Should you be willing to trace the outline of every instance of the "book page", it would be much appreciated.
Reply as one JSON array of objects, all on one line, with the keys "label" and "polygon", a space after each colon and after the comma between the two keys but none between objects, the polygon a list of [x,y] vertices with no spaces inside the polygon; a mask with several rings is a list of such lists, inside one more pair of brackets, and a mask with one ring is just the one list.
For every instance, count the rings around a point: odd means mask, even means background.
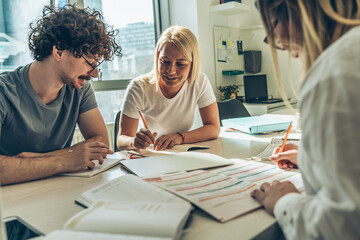
[{"label": "book page", "polygon": [[81,170],[77,172],[65,173],[60,173],[59,175],[65,176],[80,177],[91,177],[107,170],[119,164],[121,160],[125,158],[117,152],[113,154],[108,154],[104,161],[102,165],[100,165],[98,160],[94,160],[95,165],[94,169],[87,169]]},{"label": "book page", "polygon": [[298,172],[285,171],[278,168],[274,165],[250,161],[236,159],[235,165],[225,167],[209,171],[200,170],[196,171],[188,172],[167,177],[162,177],[160,181],[152,182],[155,184],[188,200],[211,215],[216,219],[222,222],[227,221],[257,208],[261,206],[258,201],[254,200],[250,195],[251,191],[257,188],[264,182],[271,182],[275,179],[281,181],[289,180],[294,183],[299,190],[303,188],[301,176]]},{"label": "book page", "polygon": [[142,149],[127,151],[135,154],[137,154],[148,157],[151,156],[157,156],[161,155],[172,154],[182,152],[199,150],[206,149],[210,148],[208,147],[210,146],[191,144],[183,144],[181,145],[175,145],[173,148],[164,150],[162,151],[157,151],[153,149],[152,148],[153,145],[145,149]]},{"label": "book page", "polygon": [[122,176],[83,193],[76,201],[82,205],[89,207],[94,203],[101,200],[106,201],[116,201],[120,202],[125,201],[143,201],[172,202],[183,202],[185,201],[175,195],[156,187],[151,184],[132,174],[127,174]]},{"label": "book page", "polygon": [[112,234],[102,233],[86,232],[82,231],[64,230],[56,230],[46,235],[46,237],[40,239],[45,240],[62,240],[66,239],[87,240],[100,240],[98,239],[105,240],[171,240],[171,238],[152,237],[148,236],[127,235],[123,234]]},{"label": "book page", "polygon": [[219,156],[214,154],[207,153],[189,152],[182,152],[184,153],[179,153],[160,156],[156,156],[144,158],[140,158],[122,161],[121,164],[127,168],[130,171],[134,173],[140,177],[156,177],[163,174],[168,173],[172,173],[176,172],[207,168],[216,167],[233,164],[233,161]]},{"label": "book page", "polygon": [[[272,138],[271,142],[263,151],[256,155],[252,157],[251,156],[251,160],[255,160],[260,161],[265,160],[269,160],[269,158],[273,153],[275,149],[276,148],[281,146],[283,142],[283,138]],[[289,137],[286,143],[287,144],[291,143],[292,144],[299,145],[300,141],[300,139],[291,138]]]},{"label": "book page", "polygon": [[98,232],[118,234],[153,236],[154,237],[160,237],[175,238],[180,230],[181,231],[193,207],[188,202],[175,203],[143,202],[107,202],[99,201],[91,207],[77,214],[67,221],[64,227],[66,229],[72,229],[82,231]]}]

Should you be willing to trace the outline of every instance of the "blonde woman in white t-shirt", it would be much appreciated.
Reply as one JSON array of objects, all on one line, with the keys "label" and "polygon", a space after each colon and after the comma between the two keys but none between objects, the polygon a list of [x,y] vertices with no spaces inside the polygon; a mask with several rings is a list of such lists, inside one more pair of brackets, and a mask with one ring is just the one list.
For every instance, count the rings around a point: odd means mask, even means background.
[{"label": "blonde woman in white t-shirt", "polygon": [[[117,145],[119,149],[143,149],[154,143],[155,150],[163,150],[181,144],[198,142],[217,138],[220,130],[220,125],[216,100],[208,78],[200,70],[201,64],[197,39],[188,28],[177,26],[172,26],[163,32],[157,44],[155,51],[154,67],[153,71],[132,81],[127,88],[122,108],[119,125],[119,134],[117,138]],[[194,121],[197,106],[200,110],[203,126],[190,131]],[[139,128],[140,112],[143,114],[146,124],[141,121]]]}]

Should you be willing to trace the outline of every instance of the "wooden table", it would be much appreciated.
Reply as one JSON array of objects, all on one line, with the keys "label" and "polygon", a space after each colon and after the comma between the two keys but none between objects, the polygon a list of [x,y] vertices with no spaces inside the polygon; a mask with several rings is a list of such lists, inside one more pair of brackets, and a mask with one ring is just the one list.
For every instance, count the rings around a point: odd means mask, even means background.
[{"label": "wooden table", "polygon": [[[73,201],[84,192],[101,184],[127,173],[124,169],[117,166],[105,172],[91,178],[85,178],[57,176],[25,183],[11,185],[2,187],[3,207],[3,217],[15,215],[19,216],[41,231],[46,234],[54,230],[61,229],[66,221],[72,216],[84,209]],[[275,219],[262,209],[256,210],[225,223],[220,223],[201,210],[196,209],[192,215],[184,235],[182,239],[248,239],[256,235],[275,222]],[[253,156],[262,151],[268,144],[272,136],[280,136],[276,134],[261,136],[252,136],[241,133],[227,133],[223,129],[218,139],[202,143],[200,144],[209,145],[210,149],[201,151],[210,152],[228,158],[244,158]]]}]

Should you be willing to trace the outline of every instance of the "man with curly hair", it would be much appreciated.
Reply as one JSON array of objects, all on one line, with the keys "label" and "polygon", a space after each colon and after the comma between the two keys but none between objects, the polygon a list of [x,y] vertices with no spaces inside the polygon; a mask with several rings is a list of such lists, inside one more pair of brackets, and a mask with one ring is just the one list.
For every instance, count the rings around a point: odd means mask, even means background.
[{"label": "man with curly hair", "polygon": [[[91,169],[95,166],[93,160],[98,160],[101,164],[106,155],[113,152],[109,149],[108,137],[104,121],[99,111],[89,80],[98,76],[98,66],[104,61],[110,60],[113,55],[121,56],[121,47],[116,44],[115,39],[117,32],[102,21],[102,15],[97,11],[88,9],[81,9],[73,5],[56,10],[50,7],[44,7],[42,17],[34,24],[30,24],[29,46],[35,61],[10,72],[5,72],[0,75],[0,181],[2,185],[39,179],[63,172],[72,172],[87,168]],[[76,124],[78,124],[85,141],[73,146],[71,144]]]}]

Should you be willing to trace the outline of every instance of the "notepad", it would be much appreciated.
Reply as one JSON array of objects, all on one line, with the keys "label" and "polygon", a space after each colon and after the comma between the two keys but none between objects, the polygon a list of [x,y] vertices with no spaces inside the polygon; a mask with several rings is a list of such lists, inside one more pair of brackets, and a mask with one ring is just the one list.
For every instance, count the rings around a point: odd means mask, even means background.
[{"label": "notepad", "polygon": [[286,130],[289,126],[291,122],[291,121],[284,120],[266,117],[267,116],[255,116],[251,117],[247,117],[227,119],[222,120],[223,126],[227,128],[231,128],[239,130],[247,133],[254,134],[269,132]]},{"label": "notepad", "polygon": [[153,156],[164,155],[177,153],[191,151],[202,150],[211,148],[209,146],[193,144],[183,144],[181,145],[175,145],[173,148],[164,150],[162,151],[157,151],[153,149],[152,150],[152,146],[145,149],[141,149],[128,151],[130,153],[132,153],[148,157]]},{"label": "notepad", "polygon": [[135,174],[140,177],[156,177],[163,174],[176,172],[208,168],[217,167],[234,164],[232,160],[224,158],[214,154],[209,153],[188,152],[184,152],[180,153],[177,153],[165,155],[133,159],[120,161],[122,165],[127,169]]},{"label": "notepad", "polygon": [[88,178],[94,176],[107,170],[119,164],[121,160],[125,159],[125,157],[120,153],[122,152],[117,152],[113,154],[108,154],[104,161],[102,165],[100,165],[98,161],[94,160],[95,165],[94,169],[88,170],[90,169],[84,169],[77,172],[65,173],[60,173],[59,175],[65,176],[78,177],[83,177]]}]

